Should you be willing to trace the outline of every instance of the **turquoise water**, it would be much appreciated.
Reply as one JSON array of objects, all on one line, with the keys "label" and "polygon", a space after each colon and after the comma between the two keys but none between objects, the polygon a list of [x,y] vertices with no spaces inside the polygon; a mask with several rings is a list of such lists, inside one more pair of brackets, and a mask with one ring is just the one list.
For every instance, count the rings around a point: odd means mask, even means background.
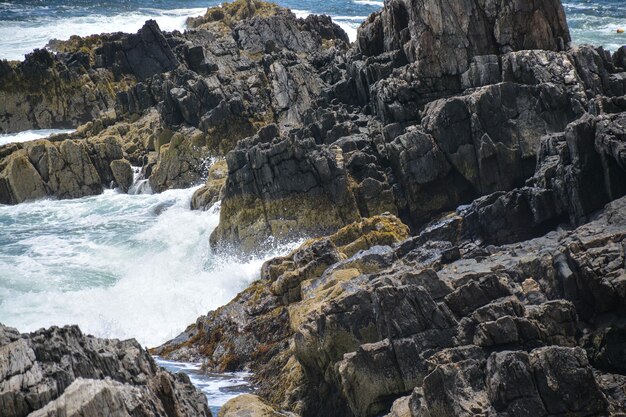
[{"label": "turquoise water", "polygon": [[579,44],[586,43],[603,46],[607,49],[614,51],[618,48],[626,44],[626,34],[618,34],[617,29],[622,28],[626,30],[626,0],[598,0],[592,1],[580,0],[570,1],[563,2],[565,8],[566,14],[574,42]]},{"label": "turquoise water", "polygon": [[[159,194],[124,194],[108,189],[102,195],[70,200],[41,200],[13,206],[0,205],[0,322],[25,332],[55,325],[78,324],[85,333],[108,338],[135,338],[146,347],[156,346],[176,336],[200,316],[228,302],[251,282],[258,279],[261,265],[267,258],[284,254],[296,246],[298,242],[279,249],[263,258],[235,259],[213,255],[209,245],[209,237],[219,220],[219,205],[206,212],[190,211],[190,201],[195,189],[172,190]],[[214,411],[226,401],[239,393],[249,391],[246,374],[203,375],[196,364],[159,362],[168,369],[188,373],[197,387],[203,391]],[[12,138],[38,137],[51,131],[32,131]],[[11,141],[10,136],[2,136],[0,140]]]},{"label": "turquoise water", "polygon": [[187,374],[194,385],[205,394],[210,409],[214,416],[218,415],[220,407],[230,399],[244,393],[249,393],[253,392],[252,388],[249,383],[251,374],[243,372],[216,374],[207,374],[201,371],[201,364],[193,363],[184,363],[164,360],[156,356],[155,358],[158,364],[171,372],[183,372]]}]

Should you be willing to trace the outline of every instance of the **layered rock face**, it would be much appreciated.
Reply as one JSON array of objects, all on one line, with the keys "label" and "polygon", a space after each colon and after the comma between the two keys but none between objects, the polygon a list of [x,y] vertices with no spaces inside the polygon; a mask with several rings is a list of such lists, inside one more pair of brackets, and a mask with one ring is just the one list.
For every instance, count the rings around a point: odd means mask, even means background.
[{"label": "layered rock face", "polygon": [[[390,117],[404,121],[389,123],[386,117],[370,117],[349,106],[336,106],[310,112],[306,127],[279,134],[276,129],[266,131],[239,145],[228,157],[229,175],[224,190],[222,221],[214,236],[215,241],[251,247],[271,234],[280,235],[274,224],[278,218],[308,233],[323,233],[361,217],[388,212],[399,214],[415,230],[435,215],[486,194],[523,187],[534,175],[545,135],[565,135],[569,124],[590,111],[595,117],[611,119],[624,110],[618,97],[624,94],[625,72],[604,54],[589,47],[580,47],[567,52],[525,51],[507,53],[484,65],[479,63],[465,75],[473,87],[456,96],[431,101],[419,110],[403,101],[411,88],[384,91],[398,95],[384,111],[402,115]],[[600,199],[594,208],[589,207],[577,216],[583,216],[624,193],[618,191]],[[623,170],[618,163],[610,168],[618,177]],[[316,216],[326,219],[326,223],[317,221]],[[583,62],[594,62],[590,68]],[[293,209],[289,202],[297,202]]]},{"label": "layered rock face", "polygon": [[[204,316],[154,352],[172,359],[202,361],[207,371],[253,370],[258,392],[232,401],[221,415],[380,416],[618,416],[626,413],[624,350],[626,163],[624,156],[626,121],[626,47],[614,54],[589,46],[572,47],[559,1],[389,1],[361,27],[357,44],[349,47],[341,30],[324,17],[299,18],[279,7],[249,0],[213,9],[190,22],[195,29],[182,34],[163,34],[150,23],[136,35],[109,38],[88,54],[114,75],[132,77],[138,81],[116,97],[115,117],[97,119],[85,125],[66,142],[4,147],[0,191],[15,201],[47,194],[63,195],[52,179],[57,171],[83,175],[68,197],[90,192],[110,176],[124,189],[128,161],[141,166],[155,192],[204,180],[207,156],[226,155],[209,170],[207,182],[194,196],[194,208],[206,209],[221,199],[220,224],[211,237],[214,248],[250,251],[266,248],[274,241],[317,235],[289,255],[266,262],[259,279],[227,305]],[[108,159],[86,145],[111,136],[122,150]],[[59,153],[65,162],[52,171],[43,163]],[[147,53],[151,75],[134,65]]]},{"label": "layered rock face", "polygon": [[7,133],[31,129],[64,128],[75,127],[114,111],[117,93],[124,91],[135,84],[155,75],[175,69],[179,66],[179,62],[155,21],[148,21],[136,34],[125,34],[95,35],[84,38],[75,36],[66,41],[52,41],[49,46],[58,53],[54,54],[44,48],[27,55],[23,62],[0,62],[0,96],[4,104],[0,119],[0,132]]},{"label": "layered rock face", "polygon": [[158,367],[150,355],[134,340],[123,341],[99,339],[83,335],[77,327],[53,328],[28,334],[20,334],[14,329],[0,325],[0,408],[4,417],[34,416],[61,416],[68,417],[91,416],[166,416],[170,417],[195,416],[211,416],[204,395],[195,389],[186,375],[182,374],[173,375]]},{"label": "layered rock face", "polygon": [[0,61],[0,98],[3,104],[0,114],[0,133],[8,133],[31,129],[70,128],[104,115],[113,109],[117,90],[128,88],[135,80],[130,76],[116,77],[109,69],[92,66],[88,52],[77,50],[56,55],[42,49],[27,55],[25,60],[20,63]]},{"label": "layered rock face", "polygon": [[[407,238],[409,230],[393,217],[376,217],[347,227],[326,238],[311,241],[288,256],[268,261],[262,268],[260,279],[226,306],[199,319],[180,336],[155,351],[173,359],[204,360],[207,370],[254,369],[260,395],[280,410],[288,410],[304,416],[417,416],[534,415],[617,416],[626,411],[623,368],[624,240],[626,233],[626,197],[610,203],[587,223],[574,230],[561,229],[535,239],[507,245],[482,245],[464,235],[473,220],[461,212],[441,219],[416,236]],[[251,416],[268,406],[241,398],[225,417],[246,409]]]},{"label": "layered rock face", "polygon": [[[513,51],[536,49],[557,51],[564,50],[571,40],[562,6],[559,0],[515,1],[491,0],[487,1],[465,0],[453,2],[436,0],[430,1],[395,0],[387,2],[382,11],[371,16],[359,30],[357,56],[351,66],[353,71],[361,78],[357,83],[360,97],[369,97],[368,88],[381,78],[371,76],[368,72],[372,59],[386,61],[386,71],[403,63],[412,64],[403,71],[412,77],[410,89],[419,103],[430,101],[434,95],[443,95],[458,92],[463,89],[462,76],[470,67],[474,58],[498,55]],[[394,76],[384,82],[382,88],[398,88],[399,79]]]},{"label": "layered rock face", "polygon": [[[596,118],[625,111],[619,98],[625,94],[626,68],[622,67],[619,51],[615,55],[589,46],[569,47],[570,38],[562,7],[559,1],[515,2],[426,2],[390,1],[359,28],[359,41],[340,58],[336,56],[329,105],[309,110],[299,126],[289,129],[267,129],[240,143],[227,157],[229,175],[223,190],[221,222],[212,239],[214,246],[231,245],[249,250],[264,245],[269,236],[289,238],[300,233],[312,235],[330,232],[357,219],[387,212],[398,215],[416,232],[436,215],[495,192],[506,192],[536,183],[541,190],[559,187],[533,181],[544,136],[565,134],[569,124],[589,113]],[[546,231],[539,226],[568,217],[573,208],[559,196],[560,203],[546,201],[552,197],[542,191],[529,204],[552,204],[551,213],[536,214],[534,234]],[[571,220],[581,219],[624,192],[612,191],[599,197],[593,207],[579,207]],[[620,176],[623,170],[616,165],[609,176]]]}]

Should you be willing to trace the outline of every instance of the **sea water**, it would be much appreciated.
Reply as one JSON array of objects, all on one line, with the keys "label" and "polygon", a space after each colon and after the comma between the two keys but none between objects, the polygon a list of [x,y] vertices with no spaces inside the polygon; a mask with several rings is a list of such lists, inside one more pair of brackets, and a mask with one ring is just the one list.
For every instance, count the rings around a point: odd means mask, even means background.
[{"label": "sea water", "polygon": [[154,194],[130,195],[107,189],[102,195],[70,200],[44,200],[12,206],[0,205],[0,322],[16,327],[21,331],[30,331],[53,325],[78,324],[83,331],[102,337],[135,338],[145,346],[156,346],[174,337],[199,316],[226,303],[258,276],[264,258],[234,259],[214,256],[209,246],[209,235],[219,221],[219,213],[216,209],[206,212],[189,210],[193,188]]}]

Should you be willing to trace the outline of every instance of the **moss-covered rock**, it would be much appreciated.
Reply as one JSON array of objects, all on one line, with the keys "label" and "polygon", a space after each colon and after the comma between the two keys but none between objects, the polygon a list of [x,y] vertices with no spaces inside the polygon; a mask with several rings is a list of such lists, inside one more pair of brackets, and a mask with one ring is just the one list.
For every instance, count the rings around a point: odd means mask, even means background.
[{"label": "moss-covered rock", "polygon": [[116,93],[127,88],[135,81],[131,75],[117,78],[107,69],[91,69],[87,55],[84,62],[77,61],[72,67],[69,63],[45,50],[37,50],[27,56],[24,62],[4,65],[8,69],[0,74],[0,100],[4,104],[0,113],[0,132],[13,132],[30,129],[63,128],[75,127],[103,115],[114,107]]},{"label": "moss-covered rock", "polygon": [[[376,246],[390,246],[409,238],[409,229],[397,217],[389,215],[384,215],[365,219],[351,224],[342,228],[332,235],[317,239],[309,240],[287,256],[275,258],[265,263],[262,269],[262,277],[272,282],[271,289],[274,294],[283,298],[287,305],[306,298],[310,301],[314,297],[311,293],[305,298],[300,285],[312,279],[318,279],[332,265],[351,257],[360,251],[364,251]],[[367,259],[348,263],[347,265],[334,271],[331,278],[325,283],[324,288],[329,288],[335,283],[353,278],[361,273],[372,273],[374,268],[368,265]],[[298,325],[293,326],[296,330]],[[331,286],[330,281],[334,282]]]},{"label": "moss-covered rock", "polygon": [[110,165],[111,169],[115,182],[118,186],[123,192],[127,192],[133,183],[133,171],[129,161],[125,159],[119,159],[111,162]]},{"label": "moss-covered rock", "polygon": [[216,29],[220,32],[230,32],[238,22],[245,19],[249,19],[255,16],[268,17],[274,15],[280,10],[287,10],[273,3],[256,0],[237,0],[230,2],[225,2],[219,6],[209,8],[203,16],[187,18],[187,27],[194,28]]},{"label": "moss-covered rock", "polygon": [[285,415],[275,411],[273,407],[272,407],[259,397],[257,395],[249,394],[243,394],[232,399],[222,406],[217,417],[279,417]]},{"label": "moss-covered rock", "polygon": [[238,197],[223,200],[220,212],[220,224],[211,236],[211,241],[215,247],[222,249],[239,248],[246,252],[262,252],[270,250],[272,246],[270,237],[274,238],[276,243],[299,239],[307,236],[326,233],[334,231],[348,223],[359,219],[359,215],[353,200],[348,198],[343,206],[334,202],[325,196],[295,196],[274,200],[267,200],[251,197]]},{"label": "moss-covered rock", "polygon": [[[205,359],[206,369],[214,371],[249,369],[254,371],[255,379],[261,382],[260,393],[282,409],[283,405],[297,411],[301,399],[306,397],[306,378],[300,362],[294,357],[292,337],[299,324],[307,320],[311,314],[320,310],[323,305],[342,296],[341,284],[352,282],[359,285],[354,279],[366,271],[373,272],[376,268],[366,259],[353,259],[343,267],[328,271],[330,267],[352,256],[357,247],[361,250],[367,250],[380,245],[391,245],[408,238],[408,228],[394,216],[376,216],[350,225],[327,237],[308,241],[287,256],[274,259],[263,264],[260,278],[228,304],[200,318],[177,338],[160,347],[153,350],[154,354],[177,360],[192,360]],[[306,286],[306,295],[300,293],[300,284]]]}]

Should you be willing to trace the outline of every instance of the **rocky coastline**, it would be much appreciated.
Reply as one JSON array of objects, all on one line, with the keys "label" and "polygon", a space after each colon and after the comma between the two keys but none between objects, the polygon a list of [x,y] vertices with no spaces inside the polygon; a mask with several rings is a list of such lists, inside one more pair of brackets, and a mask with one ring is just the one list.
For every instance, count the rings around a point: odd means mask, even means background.
[{"label": "rocky coastline", "polygon": [[[626,45],[612,53],[590,45],[572,45],[561,0],[389,0],[360,27],[355,44],[326,16],[299,18],[285,8],[255,0],[237,0],[188,21],[189,31],[166,33],[151,20],[136,34],[110,34],[50,43],[49,50],[37,50],[20,63],[0,61],[0,133],[33,128],[72,127],[77,131],[37,141],[0,146],[0,204],[17,204],[38,198],[75,198],[97,194],[112,185],[127,193],[138,165],[154,192],[204,183],[192,198],[192,209],[204,210],[220,202],[220,222],[211,236],[212,250],[240,254],[266,251],[278,242],[309,237],[296,251],[264,263],[258,279],[228,304],[199,318],[178,337],[149,352],[171,360],[202,362],[205,372],[252,370],[257,391],[233,399],[220,410],[220,417],[255,416],[441,417],[446,416],[626,416]],[[0,326],[0,408],[13,416],[39,415],[210,416],[202,395],[182,376],[162,371],[135,341],[108,341],[84,335],[75,326],[20,335],[16,330]]]}]

